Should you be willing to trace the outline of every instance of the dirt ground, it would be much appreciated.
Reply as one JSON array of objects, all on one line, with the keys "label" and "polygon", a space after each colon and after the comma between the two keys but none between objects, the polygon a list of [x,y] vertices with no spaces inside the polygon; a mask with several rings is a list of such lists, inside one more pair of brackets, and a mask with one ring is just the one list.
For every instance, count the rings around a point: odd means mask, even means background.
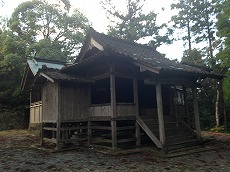
[{"label": "dirt ground", "polygon": [[58,152],[54,153],[37,149],[30,145],[35,145],[39,143],[39,138],[29,133],[25,130],[9,130],[9,131],[0,131],[0,172],[11,171],[28,172],[33,171],[61,171],[65,172],[76,171],[99,171],[97,172],[106,171],[126,171],[130,172],[163,171],[202,171],[206,172],[213,171],[230,171],[230,134],[221,134],[209,132],[203,132],[203,138],[211,140],[206,144],[209,146],[214,146],[218,149],[195,153],[187,155],[169,158],[156,156],[156,153],[144,149],[140,153],[121,155],[115,155],[100,153],[92,148],[77,149],[69,151]]}]

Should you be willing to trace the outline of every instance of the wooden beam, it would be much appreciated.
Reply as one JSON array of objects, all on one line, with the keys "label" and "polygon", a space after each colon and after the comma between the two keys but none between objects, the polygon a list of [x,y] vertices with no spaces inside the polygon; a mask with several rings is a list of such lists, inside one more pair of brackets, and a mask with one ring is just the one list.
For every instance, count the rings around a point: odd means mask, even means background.
[{"label": "wooden beam", "polygon": [[[116,118],[116,98],[115,83],[115,78],[114,74],[111,74],[110,77],[110,89],[111,103],[111,114],[112,112],[111,116],[112,118]],[[111,70],[113,70],[112,68]]]},{"label": "wooden beam", "polygon": [[94,38],[91,38],[90,45],[93,47],[95,47],[101,51],[104,51],[104,47],[93,39]]},{"label": "wooden beam", "polygon": [[103,74],[97,75],[92,77],[92,79],[97,80],[104,79],[110,77],[110,72],[108,72]]},{"label": "wooden beam", "polygon": [[42,76],[48,80],[54,83],[54,80],[52,78],[45,74],[41,72],[39,76]]},{"label": "wooden beam", "polygon": [[117,125],[117,121],[113,121],[112,119],[111,124],[112,132],[111,130],[112,134],[112,147],[113,149],[117,149],[117,130],[116,132]]},{"label": "wooden beam", "polygon": [[[111,63],[110,70],[111,74],[110,75],[110,88],[111,104],[111,116],[112,118],[116,118],[117,114],[116,116],[116,99],[115,84],[114,67],[113,63],[112,65]],[[112,120],[111,121],[111,125],[112,131],[111,129],[112,143],[112,148],[115,149],[117,148],[117,133],[116,129],[117,129],[116,125],[116,121]]]},{"label": "wooden beam", "polygon": [[[133,80],[133,87],[134,101],[136,108],[136,116],[139,117],[139,108],[138,93],[138,89],[137,80],[135,77]],[[140,127],[137,123],[136,121],[135,125],[136,129],[135,131],[136,137],[136,145],[139,146],[141,145],[140,132]]]},{"label": "wooden beam", "polygon": [[191,123],[190,122],[189,108],[188,105],[188,99],[187,101],[188,97],[187,90],[185,86],[183,86],[184,101],[185,111],[185,115],[187,120],[187,124],[190,126]]},{"label": "wooden beam", "polygon": [[195,128],[196,126],[197,139],[200,140],[201,138],[201,133],[200,122],[199,115],[198,106],[197,95],[197,91],[196,87],[193,87],[192,90],[193,102],[193,106],[195,118]]},{"label": "wooden beam", "polygon": [[160,69],[162,68],[158,67],[150,67],[145,65],[138,62],[134,62],[134,64],[140,67],[140,71],[142,71],[147,70],[152,72],[158,74],[160,73]]},{"label": "wooden beam", "polygon": [[87,145],[89,146],[91,142],[92,132],[91,125],[92,125],[91,121],[88,121],[87,134]]},{"label": "wooden beam", "polygon": [[61,149],[61,87],[59,83],[55,83],[55,87],[57,87],[57,95],[58,93],[57,98],[58,96],[57,101],[57,107],[58,105],[57,109],[58,107],[57,117],[56,126],[57,130],[56,135],[56,148],[54,149],[59,150]]},{"label": "wooden beam", "polygon": [[197,84],[191,81],[186,78],[155,78],[153,79],[145,79],[144,82],[145,84],[150,85],[156,85],[160,83],[162,85],[182,85],[192,87]]},{"label": "wooden beam", "polygon": [[157,84],[156,87],[156,91],[157,107],[158,116],[159,130],[160,140],[162,145],[164,146],[165,144],[165,130],[164,125],[163,110],[162,95],[161,88],[161,84]]},{"label": "wooden beam", "polygon": [[137,122],[149,137],[156,145],[158,148],[163,148],[163,145],[162,144],[158,139],[148,127],[144,122],[144,121],[141,120],[140,117],[137,117],[136,120]]},{"label": "wooden beam", "polygon": [[44,136],[43,129],[44,125],[42,121],[41,124],[41,136],[40,145],[43,146],[44,144],[44,139],[43,141]]}]

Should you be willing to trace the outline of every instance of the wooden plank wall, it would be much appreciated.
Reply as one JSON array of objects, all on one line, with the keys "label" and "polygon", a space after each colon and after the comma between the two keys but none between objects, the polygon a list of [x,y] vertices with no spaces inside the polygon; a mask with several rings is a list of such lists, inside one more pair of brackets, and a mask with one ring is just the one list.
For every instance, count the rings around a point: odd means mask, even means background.
[{"label": "wooden plank wall", "polygon": [[92,117],[107,116],[111,116],[111,108],[110,103],[109,105],[95,106],[90,107],[90,116]]},{"label": "wooden plank wall", "polygon": [[119,105],[118,103],[117,108],[117,117],[121,117],[132,116],[136,116],[137,112],[136,106],[135,104],[129,105]]},{"label": "wooden plank wall", "polygon": [[89,116],[89,98],[88,94],[89,94],[87,85],[78,84],[72,85],[68,84],[62,84],[61,87],[61,97],[60,95],[61,101],[61,121],[64,122],[68,122],[75,121],[83,119],[87,119]]},{"label": "wooden plank wall", "polygon": [[[109,117],[107,116],[112,117],[111,114],[111,106],[109,105],[97,105],[99,106],[94,106],[90,107],[90,116],[93,117],[97,117],[101,116],[100,117],[104,116]],[[127,105],[117,105],[116,108],[117,115],[115,116],[119,117],[134,116],[136,116],[136,105],[132,104],[134,105],[129,105],[125,104]]]},{"label": "wooden plank wall", "polygon": [[30,109],[30,123],[41,123],[42,117],[42,102],[40,101],[32,103],[31,102]]},{"label": "wooden plank wall", "polygon": [[42,100],[43,106],[42,110],[43,114],[42,121],[45,122],[55,122],[57,121],[58,107],[58,83],[49,83],[43,87],[42,96]]}]

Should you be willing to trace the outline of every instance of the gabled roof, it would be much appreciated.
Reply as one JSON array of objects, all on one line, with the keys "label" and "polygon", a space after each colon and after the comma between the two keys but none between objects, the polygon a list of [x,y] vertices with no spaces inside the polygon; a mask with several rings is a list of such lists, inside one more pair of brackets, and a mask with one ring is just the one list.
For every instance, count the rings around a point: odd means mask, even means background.
[{"label": "gabled roof", "polygon": [[[74,65],[70,68],[76,67],[80,64],[90,60],[87,60],[99,51],[103,52],[110,51],[120,54],[127,58],[131,58],[134,64],[140,67],[153,72],[158,73],[164,71],[168,72],[172,71],[190,73],[194,75],[201,75],[204,77],[210,77],[222,79],[224,77],[221,75],[215,74],[204,68],[202,68],[180,63],[174,60],[167,59],[161,54],[154,49],[148,46],[139,44],[122,39],[110,36],[97,32],[91,28],[88,32],[85,42],[76,60]],[[95,51],[95,47],[98,50],[98,51]]]},{"label": "gabled roof", "polygon": [[23,78],[21,82],[21,89],[29,88],[34,78],[40,69],[44,66],[46,66],[48,68],[57,69],[59,70],[65,66],[67,66],[67,63],[58,61],[45,59],[38,58],[34,58],[32,59],[28,59],[27,62],[24,73]]},{"label": "gabled roof", "polygon": [[88,83],[92,83],[95,81],[88,79],[84,78],[79,76],[73,75],[62,73],[59,71],[60,70],[48,68],[44,70],[39,70],[39,74],[37,75],[42,76],[45,78],[51,81],[51,82],[58,81],[64,81],[69,82],[67,81],[75,82]]},{"label": "gabled roof", "polygon": [[66,64],[67,63],[58,61],[46,59],[37,58],[33,58],[35,59],[28,59],[27,62],[29,66],[29,67],[34,75],[35,76],[39,70],[40,68],[41,70],[42,66],[46,66],[48,68],[56,69],[60,69],[64,67]]},{"label": "gabled roof", "polygon": [[62,82],[69,83],[67,82],[76,83],[92,83],[96,82],[94,80],[86,79],[86,78],[74,75],[67,74],[59,72],[61,71],[57,69],[48,68],[44,67],[38,71],[36,76],[34,78],[30,86],[31,87],[33,86],[38,87],[43,84],[47,81],[53,82]]}]

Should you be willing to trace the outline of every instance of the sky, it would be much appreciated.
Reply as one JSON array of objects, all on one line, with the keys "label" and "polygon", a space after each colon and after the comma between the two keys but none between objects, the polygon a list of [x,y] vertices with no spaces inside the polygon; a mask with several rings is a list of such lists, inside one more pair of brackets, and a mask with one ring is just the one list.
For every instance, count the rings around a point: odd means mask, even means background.
[{"label": "sky", "polygon": [[[106,34],[107,30],[107,26],[109,25],[109,21],[106,16],[106,14],[102,7],[101,8],[100,0],[70,0],[70,2],[72,6],[72,8],[76,8],[80,9],[81,12],[86,15],[86,16],[92,23],[93,28],[98,32],[102,32]],[[163,22],[167,23],[175,12],[171,11],[170,6],[170,4],[174,1],[172,0],[146,0],[146,4],[143,8],[143,12],[147,14],[150,10],[154,10],[154,12],[158,14],[158,23],[162,23]],[[177,42],[173,42],[173,44],[169,45],[163,45],[157,49],[160,53],[166,54],[166,57],[172,59],[178,59],[180,62],[183,52],[184,49],[182,41],[175,41]],[[4,0],[4,4],[0,7],[0,16],[6,16],[10,17],[10,16],[16,7],[21,3],[28,0]],[[116,0],[117,4],[116,4],[118,8],[122,11],[123,8],[124,10],[124,0]],[[162,8],[164,8],[164,11],[162,11]],[[51,1],[53,0],[48,0]]]}]

